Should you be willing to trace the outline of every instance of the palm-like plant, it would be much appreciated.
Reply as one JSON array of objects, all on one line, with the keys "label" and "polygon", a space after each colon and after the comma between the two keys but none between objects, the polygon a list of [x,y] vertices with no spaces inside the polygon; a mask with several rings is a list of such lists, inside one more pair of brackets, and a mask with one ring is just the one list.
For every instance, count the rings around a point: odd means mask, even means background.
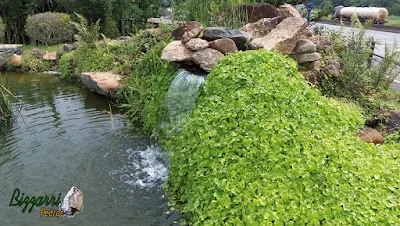
[{"label": "palm-like plant", "polygon": [[89,23],[86,18],[79,14],[76,14],[79,20],[79,23],[75,22],[72,22],[78,32],[75,36],[74,36],[76,40],[81,46],[86,45],[94,45],[99,38],[100,34],[100,19],[96,21],[96,23],[89,24]]}]

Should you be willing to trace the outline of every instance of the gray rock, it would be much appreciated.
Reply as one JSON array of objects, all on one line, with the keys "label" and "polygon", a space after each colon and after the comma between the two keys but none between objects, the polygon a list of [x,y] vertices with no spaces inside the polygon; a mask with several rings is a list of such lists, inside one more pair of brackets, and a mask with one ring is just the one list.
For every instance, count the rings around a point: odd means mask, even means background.
[{"label": "gray rock", "polygon": [[304,18],[290,17],[285,19],[273,30],[267,35],[263,38],[257,38],[250,42],[250,49],[257,49],[264,48],[268,50],[276,50],[282,53],[287,54],[291,53],[295,47],[298,39],[297,38],[298,34],[302,31],[307,27],[307,22]]},{"label": "gray rock", "polygon": [[339,59],[335,58],[330,58],[327,63],[324,69],[327,73],[333,76],[340,76],[341,65]]},{"label": "gray rock", "polygon": [[200,38],[196,38],[189,40],[186,44],[185,42],[185,47],[189,49],[189,50],[196,51],[208,48],[209,46],[208,42],[207,41]]},{"label": "gray rock", "polygon": [[292,54],[299,55],[307,53],[312,53],[317,52],[317,48],[315,44],[309,40],[305,39],[302,39],[297,41],[296,46],[292,52]]},{"label": "gray rock", "polygon": [[82,82],[84,86],[93,91],[105,96],[110,97],[114,96],[121,82],[121,75],[110,72],[83,72],[80,77]]},{"label": "gray rock", "polygon": [[321,55],[319,53],[315,52],[313,53],[307,53],[299,55],[291,55],[292,58],[296,60],[299,64],[309,62],[319,61],[317,60],[321,59]]},{"label": "gray rock", "polygon": [[169,44],[163,49],[161,59],[163,60],[175,62],[191,61],[193,56],[193,52],[185,47],[182,43],[181,41],[173,41]]},{"label": "gray rock", "polygon": [[193,56],[193,61],[197,64],[204,70],[208,72],[210,72],[212,69],[219,61],[223,56],[223,54],[215,49],[208,48],[206,49],[200,50],[194,53]]},{"label": "gray rock", "polygon": [[205,29],[204,30],[203,36],[202,38],[208,41],[213,41],[219,39],[228,38],[233,40],[239,50],[245,50],[247,42],[250,40],[250,34],[246,32],[229,28],[221,27],[209,27]]},{"label": "gray rock", "polygon": [[324,36],[314,36],[308,39],[317,45],[316,46],[318,51],[323,50],[329,51],[329,52],[333,51],[332,40],[331,36],[327,35],[322,35]]},{"label": "gray rock", "polygon": [[238,51],[238,49],[235,43],[232,39],[226,38],[222,39],[218,39],[211,42],[209,42],[209,47],[218,51],[224,54],[230,53],[234,53]]},{"label": "gray rock", "polygon": [[72,43],[74,44],[65,44],[63,48],[63,49],[65,52],[69,52],[77,49],[78,48],[78,44],[76,43]]}]

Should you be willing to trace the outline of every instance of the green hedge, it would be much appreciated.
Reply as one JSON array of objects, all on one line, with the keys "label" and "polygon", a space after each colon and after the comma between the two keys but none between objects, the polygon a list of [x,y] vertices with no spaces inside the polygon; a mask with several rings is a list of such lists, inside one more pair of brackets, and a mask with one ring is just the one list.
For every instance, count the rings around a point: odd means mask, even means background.
[{"label": "green hedge", "polygon": [[310,87],[297,71],[294,61],[273,52],[260,50],[241,52],[227,56],[220,63],[209,75],[205,87],[192,116],[187,123],[181,136],[165,142],[171,161],[168,189],[174,194],[175,204],[181,209],[190,225],[383,225],[400,225],[400,198],[399,186],[400,182],[399,145],[388,145],[376,146],[368,144],[353,136],[364,123],[359,109],[354,106],[321,96],[317,89]]}]

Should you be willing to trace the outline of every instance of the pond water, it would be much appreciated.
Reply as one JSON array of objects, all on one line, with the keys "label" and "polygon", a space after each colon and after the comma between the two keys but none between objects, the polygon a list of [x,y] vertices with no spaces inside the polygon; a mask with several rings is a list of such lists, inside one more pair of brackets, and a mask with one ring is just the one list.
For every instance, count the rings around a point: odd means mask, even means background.
[{"label": "pond water", "polygon": [[[144,225],[171,225],[179,218],[178,214],[165,214],[169,209],[162,185],[168,174],[166,157],[154,141],[152,142],[148,136],[132,133],[122,115],[113,110],[111,115],[108,100],[103,97],[89,91],[80,85],[70,84],[53,75],[7,74],[8,86],[24,103],[14,103],[13,108],[18,114],[14,122],[0,123],[0,225]],[[84,194],[84,211],[73,218],[40,217],[41,207],[34,207],[29,214],[28,209],[23,213],[23,206],[9,206],[14,191],[17,187],[26,197],[52,195],[63,198],[72,186],[79,188]],[[45,208],[51,210],[51,205]]]}]

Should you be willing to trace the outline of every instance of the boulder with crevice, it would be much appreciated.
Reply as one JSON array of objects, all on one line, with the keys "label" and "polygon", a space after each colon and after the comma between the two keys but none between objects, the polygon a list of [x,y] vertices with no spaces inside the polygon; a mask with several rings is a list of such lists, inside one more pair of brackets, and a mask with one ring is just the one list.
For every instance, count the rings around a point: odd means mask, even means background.
[{"label": "boulder with crevice", "polygon": [[276,50],[284,54],[290,54],[295,47],[298,40],[297,37],[300,32],[304,30],[307,26],[307,22],[304,18],[290,17],[285,19],[273,30],[267,35],[263,38],[257,38],[250,42],[250,49],[257,49],[264,48],[268,50]]},{"label": "boulder with crevice", "polygon": [[108,97],[114,97],[117,91],[117,90],[121,83],[122,76],[118,74],[111,72],[85,72],[80,75],[81,82],[82,80],[83,85],[92,91]]},{"label": "boulder with crevice", "polygon": [[241,30],[249,33],[251,37],[251,39],[260,38],[265,36],[277,26],[283,19],[282,17],[275,17],[273,18],[263,18],[257,21],[258,22],[250,23],[246,24]]}]

